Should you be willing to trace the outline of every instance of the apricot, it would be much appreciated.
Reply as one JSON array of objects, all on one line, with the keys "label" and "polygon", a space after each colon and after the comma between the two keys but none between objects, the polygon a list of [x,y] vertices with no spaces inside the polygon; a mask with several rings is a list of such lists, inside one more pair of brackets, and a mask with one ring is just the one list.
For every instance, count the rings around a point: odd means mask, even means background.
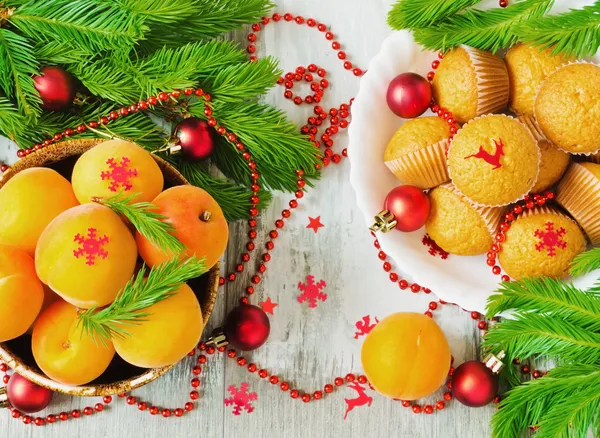
[{"label": "apricot", "polygon": [[436,322],[422,314],[416,313],[395,313],[382,320],[367,336],[362,347],[361,358],[364,371],[369,381],[377,391],[388,397],[406,400],[414,400],[428,396],[443,384],[447,376],[451,360],[450,350],[446,337]]},{"label": "apricot", "polygon": [[[152,202],[157,208],[157,212],[166,217],[166,221],[174,228],[173,234],[182,242],[187,249],[184,255],[204,258],[206,267],[210,268],[216,264],[226,249],[228,238],[228,226],[221,209],[217,202],[205,190],[189,185],[185,185],[169,188],[155,198]],[[154,245],[138,232],[136,236],[137,245],[141,256],[150,267],[164,262],[174,257],[171,252],[166,253]]]},{"label": "apricot", "polygon": [[0,244],[14,246],[33,255],[40,235],[49,223],[62,212],[79,204],[78,203],[71,185],[67,180],[54,170],[46,168],[31,168],[22,171],[13,176],[0,190]]},{"label": "apricot", "polygon": [[149,202],[162,191],[164,182],[163,174],[149,152],[133,143],[122,140],[111,140],[99,144],[81,155],[74,167],[72,177],[73,189],[80,203],[90,203],[93,197],[108,198],[122,192],[126,195],[138,194],[132,202]]},{"label": "apricot", "polygon": [[34,321],[40,311],[44,297],[42,284],[37,277],[33,259],[25,252],[16,248],[0,245],[0,303],[0,342],[11,340],[24,334]]},{"label": "apricot", "polygon": [[79,323],[77,308],[62,300],[58,300],[45,309],[37,319],[34,325],[32,339],[32,350],[35,361],[41,370],[49,377],[58,382],[70,385],[83,385],[97,378],[107,369],[115,353],[112,343],[108,340],[104,341],[105,345],[84,331]]},{"label": "apricot", "polygon": [[116,352],[126,361],[138,367],[151,368],[166,366],[176,363],[186,356],[195,347],[201,336],[204,327],[201,309],[197,299],[190,287],[184,284],[170,297],[144,310],[148,315],[139,325],[128,325],[123,328],[130,334],[123,337],[115,337],[113,341]]},{"label": "apricot", "polygon": [[66,211],[53,220],[40,237],[35,256],[35,265],[39,278],[66,301],[80,308],[87,308],[106,305],[114,301],[117,294],[127,283],[131,279],[136,265],[137,251],[133,235],[117,214],[107,207],[97,204],[84,204]]}]

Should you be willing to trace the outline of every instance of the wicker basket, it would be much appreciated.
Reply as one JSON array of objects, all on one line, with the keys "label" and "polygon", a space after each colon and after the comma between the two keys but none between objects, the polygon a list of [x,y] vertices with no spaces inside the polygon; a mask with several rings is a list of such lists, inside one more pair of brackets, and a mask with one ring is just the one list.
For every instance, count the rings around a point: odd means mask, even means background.
[{"label": "wicker basket", "polygon": [[[25,335],[16,339],[0,344],[0,360],[6,363],[16,372],[39,385],[54,391],[77,396],[100,396],[124,393],[144,385],[156,379],[171,369],[174,365],[153,369],[144,369],[132,366],[116,356],[104,374],[94,381],[86,385],[80,386],[65,385],[54,381],[45,376],[36,365],[32,355],[29,336]],[[74,164],[79,156],[104,140],[97,139],[64,141],[39,150],[22,159],[11,167],[0,180],[0,188],[17,173],[28,168],[45,166],[56,170],[68,179],[70,179]],[[219,272],[218,262],[207,274],[188,283],[195,293],[201,306],[204,323],[207,323],[215,304],[218,290]],[[158,157],[152,155],[164,174],[166,188],[171,186],[188,184],[185,178],[170,164]]]}]

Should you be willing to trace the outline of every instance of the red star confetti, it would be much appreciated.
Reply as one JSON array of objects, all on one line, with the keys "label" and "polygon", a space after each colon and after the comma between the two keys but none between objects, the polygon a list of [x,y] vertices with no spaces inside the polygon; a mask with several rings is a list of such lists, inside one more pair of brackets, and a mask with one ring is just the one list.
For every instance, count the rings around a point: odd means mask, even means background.
[{"label": "red star confetti", "polygon": [[268,297],[266,301],[262,302],[259,303],[262,309],[265,313],[270,313],[271,315],[275,314],[273,312],[274,308],[278,306],[278,304],[272,302],[270,297]]},{"label": "red star confetti", "polygon": [[324,226],[325,225],[320,222],[320,216],[313,218],[309,217],[309,225],[306,226],[306,228],[312,228],[315,234],[317,233],[319,228]]}]

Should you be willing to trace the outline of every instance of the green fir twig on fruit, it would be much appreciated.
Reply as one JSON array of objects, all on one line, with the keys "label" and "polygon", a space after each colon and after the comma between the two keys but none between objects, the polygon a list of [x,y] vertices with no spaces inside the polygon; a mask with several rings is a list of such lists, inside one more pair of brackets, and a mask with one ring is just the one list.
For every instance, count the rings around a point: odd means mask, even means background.
[{"label": "green fir twig on fruit", "polygon": [[207,272],[204,262],[193,257],[183,261],[176,258],[154,267],[148,272],[144,265],[119,293],[113,303],[103,309],[91,308],[79,314],[79,320],[84,332],[92,336],[95,341],[104,344],[112,338],[129,336],[127,327],[142,323],[150,314],[146,311],[149,307],[170,297],[186,282]]},{"label": "green fir twig on fruit", "polygon": [[184,251],[185,247],[172,233],[174,229],[169,223],[164,221],[166,217],[160,214],[155,211],[157,207],[151,203],[145,202],[131,203],[137,197],[137,193],[126,197],[122,192],[115,196],[108,198],[93,198],[92,201],[106,206],[116,213],[128,219],[136,229],[136,230],[164,252],[168,254],[180,254]]}]

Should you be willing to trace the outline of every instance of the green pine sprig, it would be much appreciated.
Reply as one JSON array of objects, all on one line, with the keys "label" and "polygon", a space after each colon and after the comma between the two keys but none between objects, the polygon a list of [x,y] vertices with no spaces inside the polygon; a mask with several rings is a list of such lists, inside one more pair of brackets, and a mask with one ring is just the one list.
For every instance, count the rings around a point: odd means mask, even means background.
[{"label": "green pine sprig", "polygon": [[427,49],[444,51],[460,45],[464,45],[493,52],[506,47],[510,47],[519,40],[515,30],[517,25],[523,21],[544,15],[553,4],[553,0],[528,0],[510,4],[507,8],[499,8],[483,11],[474,9],[468,10],[461,14],[457,14],[442,22],[432,27],[416,29],[413,34],[416,41]]},{"label": "green pine sprig", "polygon": [[585,6],[581,9],[572,9],[568,12],[556,15],[542,16],[527,20],[515,26],[514,30],[520,41],[530,43],[543,49],[552,48],[552,55],[561,53],[568,57],[582,58],[593,55],[597,52],[600,46],[600,1],[596,1],[593,5]]},{"label": "green pine sprig", "polygon": [[571,275],[577,277],[599,269],[600,269],[600,247],[598,247],[582,253],[576,256],[572,263],[570,271]]},{"label": "green pine sprig", "polygon": [[24,118],[18,111],[14,105],[6,97],[0,97],[0,131],[5,132],[11,140],[15,140],[21,127],[24,123]]},{"label": "green pine sprig", "polygon": [[179,255],[185,250],[185,246],[173,235],[174,229],[168,222],[165,222],[166,217],[156,212],[157,208],[154,204],[147,202],[142,202],[132,203],[138,194],[127,196],[122,192],[110,198],[93,198],[92,201],[104,205],[112,210],[119,215],[128,219],[139,233],[148,239],[151,243],[159,248],[165,253],[172,255]]},{"label": "green pine sprig", "polygon": [[184,261],[174,259],[156,266],[150,270],[146,279],[147,270],[144,265],[119,293],[113,303],[104,309],[92,308],[80,313],[78,324],[82,327],[83,332],[93,337],[95,341],[104,344],[112,338],[122,338],[129,335],[127,327],[143,323],[150,314],[147,309],[151,306],[171,297],[186,282],[207,272],[204,261],[192,257]]},{"label": "green pine sprig", "polygon": [[393,6],[388,15],[388,23],[391,28],[396,30],[425,28],[433,25],[465,9],[475,5],[481,2],[480,0],[398,0]]}]

